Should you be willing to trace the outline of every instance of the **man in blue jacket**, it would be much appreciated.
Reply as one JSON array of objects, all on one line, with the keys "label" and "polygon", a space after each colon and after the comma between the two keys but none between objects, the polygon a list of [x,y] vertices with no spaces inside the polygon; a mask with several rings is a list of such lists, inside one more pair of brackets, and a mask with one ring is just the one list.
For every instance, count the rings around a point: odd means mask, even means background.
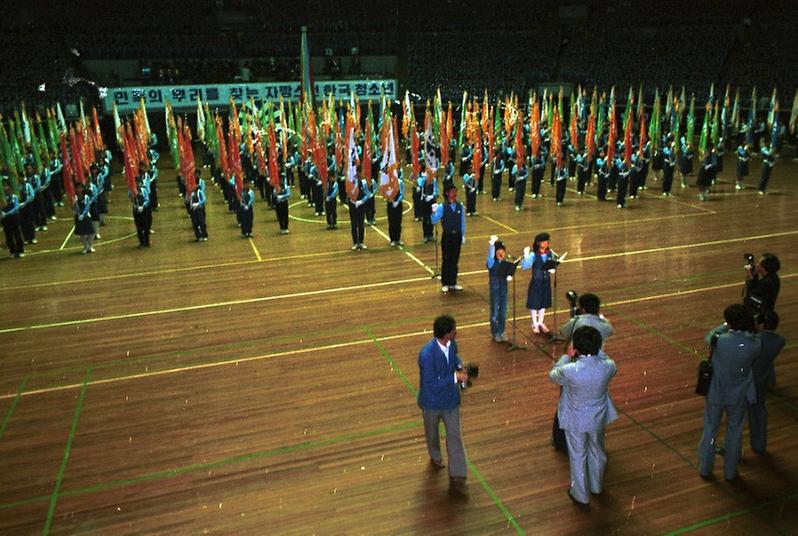
[{"label": "man in blue jacket", "polygon": [[439,423],[442,419],[446,433],[446,443],[449,466],[450,484],[454,490],[461,487],[465,481],[467,474],[466,456],[460,429],[460,389],[458,384],[468,380],[468,373],[461,369],[462,363],[458,355],[455,339],[456,333],[456,324],[454,318],[443,314],[435,319],[433,327],[434,338],[423,347],[419,355],[420,387],[418,397],[418,405],[422,409],[426,441],[431,465],[436,468],[445,468],[440,447]]}]

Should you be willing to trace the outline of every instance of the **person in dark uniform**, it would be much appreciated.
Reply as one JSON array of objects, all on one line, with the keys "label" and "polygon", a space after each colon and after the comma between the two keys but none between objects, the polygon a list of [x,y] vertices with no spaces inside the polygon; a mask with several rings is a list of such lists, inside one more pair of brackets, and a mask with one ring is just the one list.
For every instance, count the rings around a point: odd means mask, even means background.
[{"label": "person in dark uniform", "polygon": [[446,293],[450,290],[462,290],[461,286],[457,284],[458,265],[461,248],[466,239],[465,209],[461,203],[457,201],[457,188],[452,184],[445,193],[446,202],[442,204],[433,203],[432,207],[431,221],[433,225],[441,221],[443,235],[441,240],[442,260],[441,277],[441,292]]},{"label": "person in dark uniform", "polygon": [[526,189],[527,178],[529,173],[526,158],[519,167],[517,163],[513,165],[512,172],[512,176],[514,177],[515,197],[515,210],[519,211],[523,210],[523,206]]},{"label": "person in dark uniform", "polygon": [[702,164],[698,174],[697,183],[699,190],[698,199],[705,202],[708,198],[709,191],[714,180],[714,176],[717,164],[717,158],[713,147],[710,145],[702,162]]},{"label": "person in dark uniform", "polygon": [[428,181],[426,172],[422,170],[417,180],[418,184],[421,189],[421,202],[422,230],[424,239],[424,243],[434,242],[434,226],[431,220],[432,206],[435,202],[438,196],[438,183],[435,177]]},{"label": "person in dark uniform", "polygon": [[777,256],[771,253],[764,253],[755,266],[746,266],[746,289],[744,303],[753,309],[758,311],[765,310],[774,310],[776,301],[780,290],[780,280],[778,274],[780,267],[780,262]]},{"label": "person in dark uniform", "polygon": [[332,230],[337,229],[337,210],[338,184],[333,174],[332,173],[327,182],[327,189],[325,197],[325,209],[327,224],[327,230]]},{"label": "person in dark uniform", "polygon": [[6,239],[6,243],[11,257],[16,258],[24,257],[24,243],[20,225],[20,202],[18,196],[12,190],[11,185],[7,180],[3,184],[3,188],[5,199],[5,203],[0,211],[0,215]]},{"label": "person in dark uniform", "polygon": [[[403,205],[405,187],[401,167],[398,171],[398,182],[399,186],[394,198],[386,201],[386,210],[388,219],[390,246],[397,247],[405,244],[401,240]],[[391,191],[389,195],[395,194]]]},{"label": "person in dark uniform", "polygon": [[736,154],[737,159],[736,174],[736,190],[743,190],[745,177],[749,176],[749,161],[751,156],[750,145],[743,143],[737,147]]},{"label": "person in dark uniform", "polygon": [[680,154],[679,155],[679,163],[681,182],[681,187],[683,188],[687,187],[688,183],[687,177],[693,172],[693,159],[694,155],[691,143],[688,143],[682,138]]},{"label": "person in dark uniform", "polygon": [[767,390],[775,386],[776,375],[774,365],[775,360],[785,345],[785,338],[775,331],[779,324],[779,317],[775,311],[762,311],[755,318],[755,326],[762,348],[761,354],[753,361],[752,368],[757,401],[749,404],[747,409],[749,425],[749,437],[751,449],[758,454],[762,455],[766,454],[768,415],[766,404]]},{"label": "person in dark uniform", "polygon": [[778,156],[775,153],[775,149],[769,144],[763,146],[761,150],[762,162],[762,167],[760,181],[758,187],[758,195],[764,195],[771,176],[772,169],[775,165]]},{"label": "person in dark uniform", "polygon": [[289,220],[289,205],[288,201],[291,195],[291,190],[287,178],[283,178],[283,185],[279,190],[275,189],[273,193],[275,210],[279,225],[281,234],[288,234],[289,232],[288,226]]},{"label": "person in dark uniform", "polygon": [[621,157],[616,157],[616,166],[618,174],[616,200],[617,208],[625,208],[627,190],[629,181],[630,169],[629,165]]},{"label": "person in dark uniform", "polygon": [[474,173],[467,171],[462,177],[464,187],[466,194],[466,215],[470,217],[476,215],[476,209],[478,184]]},{"label": "person in dark uniform", "polygon": [[349,198],[349,210],[351,231],[353,244],[351,250],[364,250],[368,247],[364,244],[365,226],[364,224],[365,218],[366,205],[372,196],[367,180],[358,177],[357,182],[357,191],[354,199]]},{"label": "person in dark uniform", "polygon": [[634,152],[631,159],[629,198],[633,199],[637,199],[638,195],[638,192],[642,185],[643,161],[642,157],[638,152]]},{"label": "person in dark uniform", "polygon": [[252,236],[252,231],[254,216],[254,205],[255,195],[251,188],[251,183],[249,179],[244,179],[239,206],[239,218],[242,238],[247,238]]},{"label": "person in dark uniform", "polygon": [[491,180],[492,196],[493,202],[498,202],[500,199],[500,195],[502,180],[502,175],[505,169],[505,165],[504,161],[501,157],[501,151],[497,148],[494,153],[491,176],[492,176]]},{"label": "person in dark uniform", "polygon": [[530,160],[531,171],[531,178],[532,182],[531,186],[532,198],[537,199],[542,197],[540,189],[543,178],[545,165],[545,158],[539,154]]},{"label": "person in dark uniform", "polygon": [[590,174],[589,173],[589,163],[584,148],[580,148],[579,153],[575,156],[577,179],[577,195],[584,195],[586,187],[589,181]]},{"label": "person in dark uniform", "polygon": [[552,301],[552,296],[550,280],[550,272],[544,266],[547,261],[554,260],[554,255],[550,248],[550,235],[546,231],[536,235],[532,248],[528,246],[524,249],[524,256],[521,266],[522,270],[532,270],[532,275],[529,282],[526,306],[531,312],[532,329],[534,333],[549,333],[549,329],[544,322],[545,310],[551,307]]},{"label": "person in dark uniform", "polygon": [[663,173],[662,192],[663,196],[668,197],[672,195],[671,192],[674,175],[677,159],[675,152],[675,142],[671,142],[669,146],[663,147],[661,151],[663,158],[662,169]]},{"label": "person in dark uniform", "polygon": [[199,172],[197,172],[197,184],[191,193],[189,205],[189,213],[197,242],[203,241],[207,241],[208,237],[206,223],[206,214],[205,209],[206,197],[204,191],[199,184]]},{"label": "person in dark uniform", "polygon": [[152,217],[148,191],[144,180],[140,176],[136,178],[137,186],[137,194],[131,198],[133,215],[140,248],[146,247],[150,247],[150,230],[152,222]]},{"label": "person in dark uniform", "polygon": [[28,244],[37,244],[34,208],[35,190],[32,184],[33,173],[31,164],[25,166],[26,173],[22,183],[20,185],[19,199],[20,207],[19,213],[20,219],[20,225],[24,240]]},{"label": "person in dark uniform", "polygon": [[597,180],[597,201],[606,201],[609,177],[610,177],[612,164],[602,150],[596,160]]},{"label": "person in dark uniform", "polygon": [[556,177],[556,202],[558,207],[563,206],[564,202],[569,174],[568,167],[563,163],[556,171],[555,175]]}]

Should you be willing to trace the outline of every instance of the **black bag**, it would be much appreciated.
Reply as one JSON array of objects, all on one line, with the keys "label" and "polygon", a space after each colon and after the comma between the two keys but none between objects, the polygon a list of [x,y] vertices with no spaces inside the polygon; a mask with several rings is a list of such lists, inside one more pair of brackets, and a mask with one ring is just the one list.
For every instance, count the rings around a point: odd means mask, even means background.
[{"label": "black bag", "polygon": [[552,429],[552,444],[557,451],[562,452],[566,454],[568,453],[568,448],[565,434],[564,430],[560,428],[558,414],[555,410],[555,413]]},{"label": "black bag", "polygon": [[717,333],[712,336],[710,344],[711,347],[708,359],[700,361],[698,368],[698,376],[695,391],[696,394],[702,396],[707,396],[711,381],[713,369],[711,360],[720,334]]}]

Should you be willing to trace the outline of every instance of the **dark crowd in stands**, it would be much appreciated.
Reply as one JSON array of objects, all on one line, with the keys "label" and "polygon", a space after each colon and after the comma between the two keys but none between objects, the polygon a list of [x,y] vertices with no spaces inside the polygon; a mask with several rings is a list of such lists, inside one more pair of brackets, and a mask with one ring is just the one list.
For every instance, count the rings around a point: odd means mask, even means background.
[{"label": "dark crowd in stands", "polygon": [[[793,1],[775,0],[765,4],[736,0],[711,4],[686,0],[666,0],[653,4],[628,0],[509,1],[496,5],[466,1],[434,3],[376,1],[355,3],[336,1],[257,2],[245,0],[174,0],[167,5],[153,0],[111,3],[91,0],[60,8],[44,0],[10,0],[3,5],[0,21],[0,111],[6,112],[22,100],[33,105],[96,98],[97,88],[124,85],[245,82],[299,79],[299,32],[306,25],[313,56],[327,55],[321,77],[338,78],[380,75],[399,79],[401,86],[427,99],[440,86],[444,100],[458,101],[464,89],[473,94],[525,93],[540,82],[578,83],[588,87],[643,85],[650,101],[655,87],[684,86],[703,103],[711,81],[722,89],[728,83],[745,91],[756,85],[764,95],[777,86],[783,109],[790,107],[798,78],[798,12]],[[368,56],[395,57],[396,72],[369,72],[359,60]],[[113,62],[135,62],[136,78],[121,77]],[[107,63],[113,67],[97,73],[97,62]]]}]

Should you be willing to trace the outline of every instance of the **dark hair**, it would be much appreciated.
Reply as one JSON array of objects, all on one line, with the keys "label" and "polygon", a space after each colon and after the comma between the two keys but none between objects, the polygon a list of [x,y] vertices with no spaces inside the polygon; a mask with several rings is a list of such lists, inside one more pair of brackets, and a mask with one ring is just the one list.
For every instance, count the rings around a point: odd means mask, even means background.
[{"label": "dark hair", "polygon": [[591,326],[581,326],[573,332],[572,340],[573,346],[579,355],[597,355],[602,345],[602,337],[599,331],[595,328]]},{"label": "dark hair", "polygon": [[450,333],[455,329],[456,323],[453,317],[449,315],[441,315],[434,320],[433,329],[434,337],[439,339]]},{"label": "dark hair", "polygon": [[600,300],[597,295],[589,293],[580,296],[578,302],[581,309],[586,313],[595,315],[599,314],[600,304]]},{"label": "dark hair", "polygon": [[750,309],[741,304],[732,304],[724,309],[724,319],[730,329],[742,331],[753,331],[754,325],[754,320],[753,315]]},{"label": "dark hair", "polygon": [[501,240],[497,240],[494,245],[494,246],[496,252],[501,249],[506,251],[506,248],[504,244]]},{"label": "dark hair", "polygon": [[538,252],[539,250],[540,242],[546,241],[550,240],[550,235],[546,232],[542,232],[535,236],[535,237],[532,249],[533,252]]},{"label": "dark hair", "polygon": [[766,330],[773,330],[777,329],[780,321],[778,314],[774,311],[770,310],[765,310],[756,315],[756,324],[763,324]]},{"label": "dark hair", "polygon": [[771,253],[763,253],[761,261],[762,266],[769,274],[778,272],[780,268],[780,262],[777,256]]}]

